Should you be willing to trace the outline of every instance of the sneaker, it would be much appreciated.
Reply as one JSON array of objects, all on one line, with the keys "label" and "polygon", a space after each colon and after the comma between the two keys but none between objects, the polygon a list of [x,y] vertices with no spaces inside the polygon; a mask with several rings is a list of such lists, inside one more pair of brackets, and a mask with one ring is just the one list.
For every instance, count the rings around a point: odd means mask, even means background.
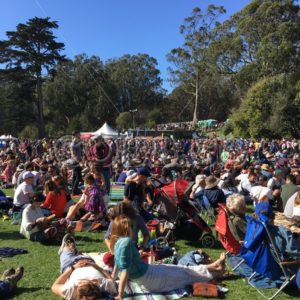
[{"label": "sneaker", "polygon": [[61,245],[58,251],[58,255],[60,255],[63,251],[63,250],[67,245],[70,249],[70,250],[74,251],[75,254],[79,253],[78,252],[76,245],[76,243],[75,238],[70,234],[68,233],[63,237]]},{"label": "sneaker", "polygon": [[14,274],[16,273],[14,272],[16,272],[14,268],[10,268],[6,270],[5,270],[1,277],[1,280],[6,280],[6,277],[8,277]]},{"label": "sneaker", "polygon": [[17,282],[23,277],[24,272],[24,268],[22,267],[18,267],[15,271],[15,273],[9,276],[7,276],[5,280],[9,282],[12,287],[16,287],[17,286]]}]

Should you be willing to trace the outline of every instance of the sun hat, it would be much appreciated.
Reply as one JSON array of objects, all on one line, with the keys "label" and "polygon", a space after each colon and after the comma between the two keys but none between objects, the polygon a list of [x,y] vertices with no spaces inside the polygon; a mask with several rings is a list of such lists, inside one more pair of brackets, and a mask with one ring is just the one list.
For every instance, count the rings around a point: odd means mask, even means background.
[{"label": "sun hat", "polygon": [[262,170],[270,172],[272,172],[272,171],[269,165],[267,164],[262,164],[261,169]]},{"label": "sun hat", "polygon": [[25,172],[24,172],[23,176],[23,180],[25,180],[29,178],[34,178],[34,174],[28,171],[27,171]]},{"label": "sun hat", "polygon": [[205,184],[206,183],[205,189],[210,189],[217,186],[220,180],[221,179],[219,179],[212,175],[208,176],[205,180]]},{"label": "sun hat", "polygon": [[206,179],[206,175],[202,174],[198,174],[200,175],[197,175],[195,179],[195,183],[198,184]]}]

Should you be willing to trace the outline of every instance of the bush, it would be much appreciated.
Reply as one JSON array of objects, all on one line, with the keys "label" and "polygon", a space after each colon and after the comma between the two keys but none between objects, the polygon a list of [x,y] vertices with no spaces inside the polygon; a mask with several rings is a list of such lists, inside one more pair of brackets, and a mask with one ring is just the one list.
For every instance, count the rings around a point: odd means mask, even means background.
[{"label": "bush", "polygon": [[27,125],[21,132],[19,135],[20,138],[24,138],[37,139],[38,137],[38,130],[37,126],[31,125]]}]

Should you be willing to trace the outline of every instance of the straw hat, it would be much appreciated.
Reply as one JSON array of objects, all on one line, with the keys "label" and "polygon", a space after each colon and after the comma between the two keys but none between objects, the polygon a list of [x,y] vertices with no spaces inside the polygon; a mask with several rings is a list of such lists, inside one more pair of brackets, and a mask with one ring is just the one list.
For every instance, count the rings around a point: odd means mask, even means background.
[{"label": "straw hat", "polygon": [[272,171],[269,165],[267,164],[262,164],[261,169],[262,170],[270,172],[272,172]]},{"label": "straw hat", "polygon": [[206,183],[205,189],[210,189],[217,186],[220,180],[221,179],[219,179],[212,175],[208,176],[205,180],[205,184]]}]

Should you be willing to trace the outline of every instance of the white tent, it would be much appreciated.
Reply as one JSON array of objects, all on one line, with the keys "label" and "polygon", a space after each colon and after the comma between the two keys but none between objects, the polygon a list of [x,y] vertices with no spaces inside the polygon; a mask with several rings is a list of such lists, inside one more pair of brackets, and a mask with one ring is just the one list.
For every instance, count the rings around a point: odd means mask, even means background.
[{"label": "white tent", "polygon": [[13,140],[17,139],[11,135],[2,135],[1,134],[0,139],[5,140],[15,139]]},{"label": "white tent", "polygon": [[102,127],[95,132],[94,133],[95,136],[100,136],[100,135],[104,138],[114,138],[123,137],[123,135],[120,135],[117,131],[112,128],[105,122]]}]

